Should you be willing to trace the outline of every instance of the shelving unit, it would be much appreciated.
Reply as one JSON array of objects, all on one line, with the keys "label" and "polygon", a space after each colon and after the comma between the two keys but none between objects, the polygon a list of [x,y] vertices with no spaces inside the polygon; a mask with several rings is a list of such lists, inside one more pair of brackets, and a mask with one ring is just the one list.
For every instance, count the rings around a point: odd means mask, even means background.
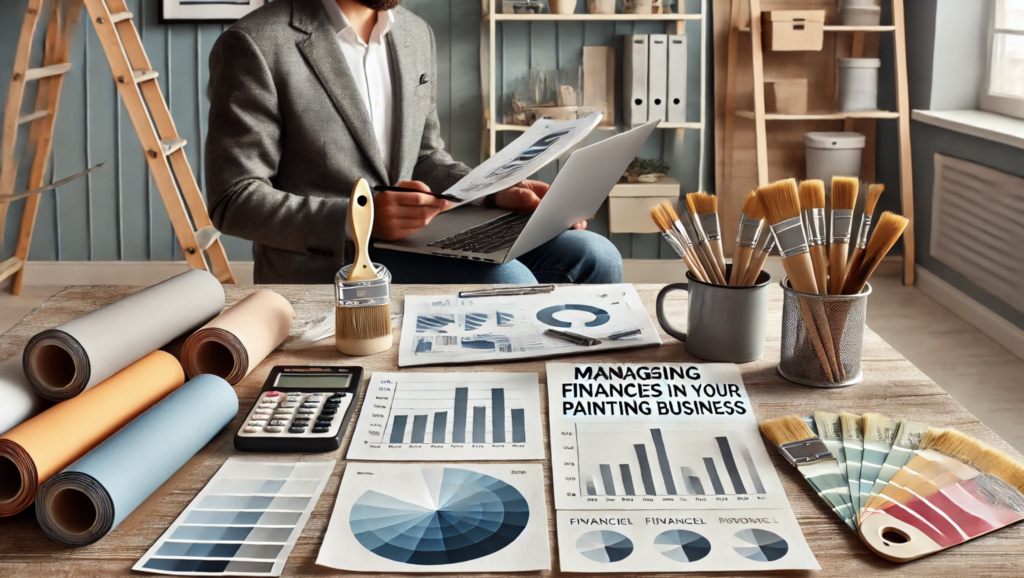
[{"label": "shelving unit", "polygon": [[[483,158],[488,158],[496,153],[498,132],[524,132],[529,127],[496,122],[499,117],[498,102],[499,96],[496,74],[496,30],[499,23],[506,22],[661,22],[666,24],[666,32],[681,35],[685,34],[685,24],[689,21],[700,21],[700,43],[701,47],[700,62],[700,120],[696,122],[673,123],[661,122],[658,128],[680,131],[680,141],[684,130],[703,130],[706,110],[706,61],[705,56],[707,33],[707,0],[701,0],[701,13],[661,14],[640,15],[635,14],[504,14],[497,11],[497,0],[482,0],[483,22],[481,29],[481,72],[484,113]],[[703,168],[705,151],[704,138],[700,138],[699,189],[705,190]],[[619,131],[620,127],[603,126],[596,130]],[[580,9],[584,9],[585,1],[579,0]]]},{"label": "shelving unit", "polygon": [[[897,111],[840,112],[836,111],[814,112],[799,115],[767,113],[765,109],[765,71],[762,41],[762,0],[749,0],[749,24],[743,27],[740,0],[732,0],[728,44],[725,110],[724,119],[725,192],[732,194],[733,152],[735,141],[735,117],[753,120],[754,124],[758,187],[770,184],[767,136],[767,121],[843,121],[843,131],[852,131],[855,120],[892,119],[898,122],[901,201],[903,214],[911,220],[904,236],[904,284],[913,286],[915,254],[913,188],[911,167],[910,128],[910,113],[907,74],[903,0],[891,0],[893,24],[878,26],[851,26],[825,25],[824,30],[828,33],[853,34],[850,40],[850,56],[857,58],[864,56],[866,34],[893,33],[896,76]],[[737,110],[737,77],[738,39],[740,34],[750,35],[753,81],[753,110]],[[791,175],[775,175],[783,179]],[[780,54],[804,54],[798,52]],[[782,2],[771,2],[775,6]]]}]

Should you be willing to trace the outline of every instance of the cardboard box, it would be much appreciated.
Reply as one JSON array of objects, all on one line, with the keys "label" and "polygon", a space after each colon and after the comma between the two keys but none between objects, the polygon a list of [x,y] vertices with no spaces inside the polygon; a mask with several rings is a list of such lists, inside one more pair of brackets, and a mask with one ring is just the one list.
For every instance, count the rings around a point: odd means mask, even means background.
[{"label": "cardboard box", "polygon": [[775,10],[762,13],[762,33],[764,50],[779,51],[821,51],[823,47],[825,10]]},{"label": "cardboard box", "polygon": [[670,177],[664,177],[659,183],[620,183],[614,186],[609,195],[609,233],[660,233],[650,215],[650,209],[666,200],[676,205],[680,195],[680,184]]},{"label": "cardboard box", "polygon": [[795,115],[806,114],[808,110],[808,80],[804,78],[795,78],[791,79],[782,79],[766,80],[765,101],[766,112]]}]

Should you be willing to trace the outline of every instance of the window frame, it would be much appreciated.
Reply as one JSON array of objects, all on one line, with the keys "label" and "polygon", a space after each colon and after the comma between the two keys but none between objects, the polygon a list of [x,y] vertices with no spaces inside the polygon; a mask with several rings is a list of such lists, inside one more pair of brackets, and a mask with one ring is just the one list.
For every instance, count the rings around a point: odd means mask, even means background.
[{"label": "window frame", "polygon": [[1002,28],[997,28],[997,21],[998,3],[1002,0],[990,0],[989,5],[988,31],[987,38],[987,55],[985,75],[979,101],[979,108],[986,111],[1022,119],[1024,119],[1024,97],[1013,97],[995,93],[991,91],[996,34],[1009,34],[1024,37],[1024,30],[1018,30]]}]

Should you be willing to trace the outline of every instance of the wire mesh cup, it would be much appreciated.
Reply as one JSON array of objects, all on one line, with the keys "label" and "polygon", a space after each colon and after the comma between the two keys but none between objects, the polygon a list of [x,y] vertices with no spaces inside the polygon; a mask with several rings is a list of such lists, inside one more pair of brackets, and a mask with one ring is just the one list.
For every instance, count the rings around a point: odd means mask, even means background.
[{"label": "wire mesh cup", "polygon": [[847,387],[859,383],[862,379],[863,336],[866,323],[867,301],[872,289],[869,284],[859,295],[811,295],[797,292],[790,287],[787,276],[780,283],[784,292],[780,360],[778,371],[781,376],[791,382],[812,387],[829,388]]}]

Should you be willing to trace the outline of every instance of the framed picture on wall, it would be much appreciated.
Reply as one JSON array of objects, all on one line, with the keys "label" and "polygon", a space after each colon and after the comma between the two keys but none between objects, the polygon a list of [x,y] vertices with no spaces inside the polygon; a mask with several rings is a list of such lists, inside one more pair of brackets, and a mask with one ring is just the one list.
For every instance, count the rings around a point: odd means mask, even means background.
[{"label": "framed picture on wall", "polygon": [[181,21],[202,22],[229,22],[237,20],[252,11],[264,5],[267,0],[162,0],[161,20],[169,22]]}]

